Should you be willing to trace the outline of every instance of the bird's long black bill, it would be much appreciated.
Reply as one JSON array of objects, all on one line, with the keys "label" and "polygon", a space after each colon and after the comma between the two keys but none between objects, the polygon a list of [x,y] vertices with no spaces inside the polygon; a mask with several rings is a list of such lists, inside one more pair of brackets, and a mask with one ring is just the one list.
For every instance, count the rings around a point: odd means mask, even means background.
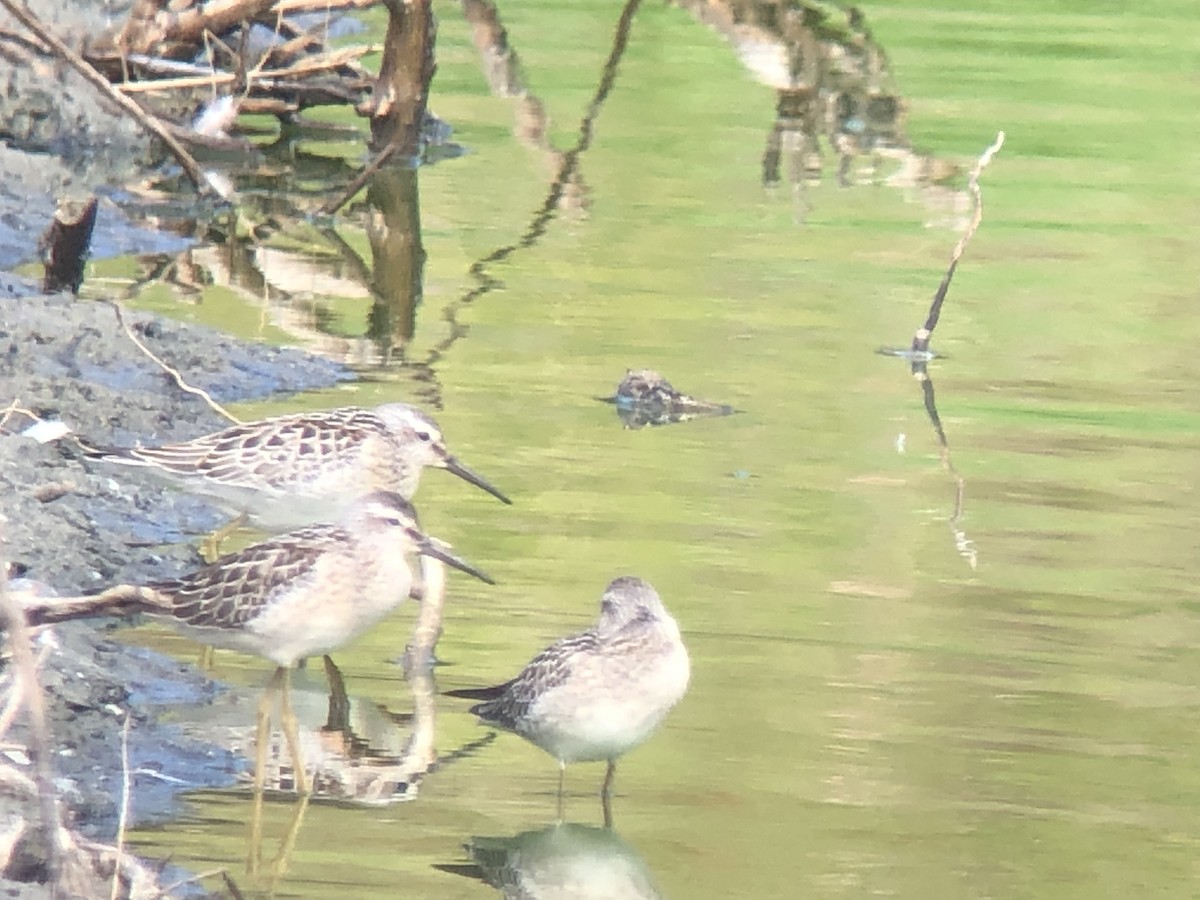
[{"label": "bird's long black bill", "polygon": [[448,456],[445,461],[445,468],[452,473],[473,485],[487,492],[506,504],[511,505],[512,501],[504,494],[482,477],[461,463],[453,456]]},{"label": "bird's long black bill", "polygon": [[449,566],[470,575],[492,586],[496,583],[491,577],[462,559],[449,552],[448,547],[435,539],[428,539],[420,544],[419,551],[422,555],[437,559]]}]

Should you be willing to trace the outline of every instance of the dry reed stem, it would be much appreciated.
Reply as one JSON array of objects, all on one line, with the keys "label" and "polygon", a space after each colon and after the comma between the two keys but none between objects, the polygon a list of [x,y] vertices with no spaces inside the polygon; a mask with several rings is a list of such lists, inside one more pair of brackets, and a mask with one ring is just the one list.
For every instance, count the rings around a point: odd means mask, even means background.
[{"label": "dry reed stem", "polygon": [[[19,681],[15,675],[12,679],[12,688],[3,710],[0,714],[0,740],[5,737],[23,706],[23,693],[19,688]],[[49,643],[43,642],[37,657],[34,661],[35,675],[42,670],[52,649]]]},{"label": "dry reed stem", "polygon": [[45,705],[24,613],[8,589],[7,573],[0,567],[0,618],[8,635],[14,673],[13,690],[20,693],[20,706],[27,711],[30,737],[29,746],[41,815],[41,827],[46,847],[48,880],[53,894],[57,894],[63,867],[65,848],[60,824],[59,803],[50,762],[50,743],[45,714]]},{"label": "dry reed stem", "polygon": [[128,745],[131,717],[127,709],[121,735],[121,752],[122,774],[121,800],[115,849],[114,870],[110,893],[110,900],[116,900],[119,895],[121,867],[128,824],[131,790],[131,776],[129,764],[129,749]]},{"label": "dry reed stem", "polygon": [[0,411],[0,430],[5,427],[14,414],[20,414],[29,417],[36,423],[43,422],[41,418],[30,410],[20,405],[20,398],[14,398],[7,407]]},{"label": "dry reed stem", "polygon": [[[177,889],[192,884],[196,884],[206,879],[221,876],[228,880],[228,873],[226,869],[222,867],[200,872],[162,887],[162,895],[168,897],[172,896]],[[237,897],[241,896],[239,891]]]}]

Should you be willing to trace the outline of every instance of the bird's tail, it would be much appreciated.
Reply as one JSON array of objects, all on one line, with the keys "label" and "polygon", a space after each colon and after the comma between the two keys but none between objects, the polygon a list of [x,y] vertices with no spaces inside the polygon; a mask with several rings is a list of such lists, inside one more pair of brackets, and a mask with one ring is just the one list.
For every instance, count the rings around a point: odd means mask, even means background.
[{"label": "bird's tail", "polygon": [[485,701],[493,700],[500,696],[508,686],[508,684],[503,684],[481,688],[466,688],[450,690],[444,692],[445,696],[466,699]]},{"label": "bird's tail", "polygon": [[470,707],[468,712],[478,717],[486,724],[509,729],[504,712],[505,696],[514,683],[515,679],[502,684],[480,688],[466,688],[447,691],[446,696],[483,701]]},{"label": "bird's tail", "polygon": [[69,597],[51,597],[37,596],[19,597],[29,625],[35,626],[82,618],[109,615],[129,615],[137,613],[164,611],[168,604],[167,599],[160,592],[148,587],[132,585],[119,585],[94,595]]},{"label": "bird's tail", "polygon": [[114,463],[133,464],[141,464],[130,448],[124,448],[94,444],[77,435],[73,435],[74,443],[85,459]]}]

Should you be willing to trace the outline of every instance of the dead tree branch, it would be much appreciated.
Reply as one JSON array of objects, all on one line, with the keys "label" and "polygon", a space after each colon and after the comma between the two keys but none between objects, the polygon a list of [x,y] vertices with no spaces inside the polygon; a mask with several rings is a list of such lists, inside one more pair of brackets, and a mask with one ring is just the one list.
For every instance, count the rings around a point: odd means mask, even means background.
[{"label": "dead tree branch", "polygon": [[88,82],[134,119],[140,126],[163,141],[200,193],[216,194],[197,163],[159,120],[143,111],[137,104],[117,91],[98,71],[47,28],[24,3],[17,0],[0,0],[0,4]]}]

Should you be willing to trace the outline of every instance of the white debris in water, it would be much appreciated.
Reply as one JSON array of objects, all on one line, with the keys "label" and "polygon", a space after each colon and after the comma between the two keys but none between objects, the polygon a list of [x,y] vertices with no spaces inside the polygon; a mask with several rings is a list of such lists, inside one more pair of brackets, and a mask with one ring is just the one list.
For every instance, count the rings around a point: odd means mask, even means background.
[{"label": "white debris in water", "polygon": [[192,128],[197,134],[212,137],[225,137],[229,128],[236,119],[238,112],[238,106],[232,95],[223,95],[204,107],[193,121]]},{"label": "white debris in water", "polygon": [[44,444],[61,438],[71,433],[71,429],[61,420],[40,420],[24,430],[20,435],[34,440],[39,443]]},{"label": "white debris in water", "polygon": [[204,177],[207,182],[218,194],[224,200],[231,202],[235,199],[236,195],[235,185],[232,179],[225,174],[214,170],[205,170]]}]

